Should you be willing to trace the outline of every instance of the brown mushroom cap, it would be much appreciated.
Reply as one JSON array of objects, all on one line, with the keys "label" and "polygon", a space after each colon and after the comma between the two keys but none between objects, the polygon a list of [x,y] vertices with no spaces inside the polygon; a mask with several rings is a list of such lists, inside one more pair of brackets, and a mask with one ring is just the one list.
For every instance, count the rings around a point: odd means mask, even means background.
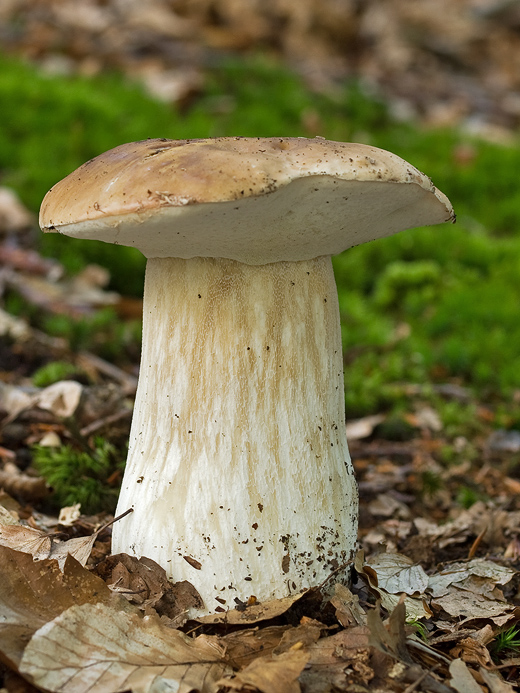
[{"label": "brown mushroom cap", "polygon": [[44,231],[58,231],[66,235],[137,247],[148,257],[224,257],[252,264],[261,264],[283,260],[300,260],[338,253],[349,247],[408,228],[453,220],[453,210],[447,198],[435,188],[427,177],[398,156],[372,146],[302,138],[218,138],[197,140],[179,140],[153,139],[121,145],[87,162],[56,185],[47,193],[40,210],[40,225]]}]

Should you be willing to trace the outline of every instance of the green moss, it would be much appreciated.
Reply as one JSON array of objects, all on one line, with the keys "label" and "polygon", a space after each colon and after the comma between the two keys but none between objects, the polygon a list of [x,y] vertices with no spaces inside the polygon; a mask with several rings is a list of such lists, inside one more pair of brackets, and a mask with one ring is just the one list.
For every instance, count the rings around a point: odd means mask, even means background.
[{"label": "green moss", "polygon": [[80,503],[82,512],[86,514],[92,514],[102,511],[114,512],[119,492],[119,484],[124,466],[122,454],[110,443],[100,438],[96,438],[92,449],[79,450],[71,445],[64,445],[58,448],[35,446],[33,450],[33,462],[36,469],[47,481],[52,488],[51,504],[55,509]]},{"label": "green moss", "polygon": [[77,373],[77,368],[69,362],[61,361],[52,361],[38,369],[32,376],[32,381],[35,386],[43,388],[62,380],[69,378]]}]

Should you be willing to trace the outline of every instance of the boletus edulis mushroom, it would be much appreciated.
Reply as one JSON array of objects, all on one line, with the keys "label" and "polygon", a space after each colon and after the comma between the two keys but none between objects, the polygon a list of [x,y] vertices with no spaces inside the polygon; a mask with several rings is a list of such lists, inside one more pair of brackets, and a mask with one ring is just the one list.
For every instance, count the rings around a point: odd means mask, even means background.
[{"label": "boletus edulis mushroom", "polygon": [[334,571],[342,572],[352,559],[356,547],[358,499],[345,433],[343,370],[339,310],[331,257],[350,247],[409,228],[454,220],[452,206],[425,175],[397,156],[371,146],[301,138],[226,138],[175,141],[156,139],[121,145],[86,163],[48,191],[39,214],[42,229],[74,237],[136,247],[148,258],[145,283],[142,357],[127,462],[117,511],[134,510],[113,526],[113,551],[153,558],[176,580],[189,580],[202,595],[207,613],[222,605],[231,608],[253,595],[260,601],[283,596],[321,584]]}]

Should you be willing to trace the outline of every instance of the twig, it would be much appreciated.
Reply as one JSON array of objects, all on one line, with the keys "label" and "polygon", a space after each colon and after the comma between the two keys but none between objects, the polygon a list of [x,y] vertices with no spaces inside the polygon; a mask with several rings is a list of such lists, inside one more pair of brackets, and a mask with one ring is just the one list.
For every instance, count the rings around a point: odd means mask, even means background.
[{"label": "twig", "polygon": [[127,394],[133,394],[137,387],[137,378],[127,373],[118,367],[106,361],[95,355],[88,352],[81,352],[78,356],[77,363],[79,365],[83,364],[85,368],[91,367],[118,382],[122,385]]},{"label": "twig", "polygon": [[94,421],[79,431],[82,437],[88,438],[93,433],[106,426],[117,422],[121,420],[132,416],[131,410],[123,410]]}]

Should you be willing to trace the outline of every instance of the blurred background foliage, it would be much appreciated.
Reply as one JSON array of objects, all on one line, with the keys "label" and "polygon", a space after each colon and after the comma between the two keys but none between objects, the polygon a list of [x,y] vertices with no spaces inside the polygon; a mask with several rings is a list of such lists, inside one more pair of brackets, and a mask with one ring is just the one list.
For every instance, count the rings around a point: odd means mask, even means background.
[{"label": "blurred background foliage", "polygon": [[[346,369],[346,405],[349,418],[405,405],[409,383],[421,385],[424,399],[437,401],[432,384],[447,382],[468,387],[482,400],[507,402],[514,411],[520,390],[520,319],[520,199],[517,180],[520,167],[520,150],[514,141],[504,146],[475,138],[456,128],[429,128],[395,118],[383,101],[352,80],[318,93],[277,60],[254,54],[241,58],[224,56],[208,69],[204,88],[185,104],[168,104],[154,99],[128,77],[113,71],[93,76],[51,75],[15,57],[0,56],[0,183],[12,187],[35,213],[47,189],[81,163],[120,143],[152,137],[187,138],[234,135],[253,136],[322,136],[329,139],[364,142],[393,151],[429,175],[452,202],[458,215],[457,224],[407,231],[392,237],[349,250],[334,259],[340,301]],[[112,288],[125,295],[141,296],[145,260],[134,250],[49,234],[39,239],[41,251],[62,261],[71,274],[93,261],[109,268]],[[437,402],[443,416],[447,406]]]}]

